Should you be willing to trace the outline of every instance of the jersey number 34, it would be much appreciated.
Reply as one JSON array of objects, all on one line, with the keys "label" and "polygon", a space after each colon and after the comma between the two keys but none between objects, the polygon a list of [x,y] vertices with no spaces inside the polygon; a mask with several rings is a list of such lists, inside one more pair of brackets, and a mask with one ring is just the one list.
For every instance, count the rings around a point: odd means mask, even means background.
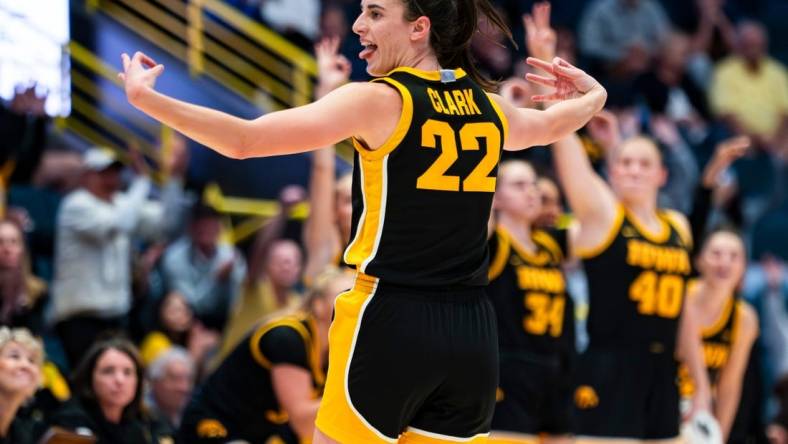
[{"label": "jersey number 34", "polygon": [[[445,191],[460,191],[460,177],[445,174],[458,158],[457,135],[448,122],[428,119],[421,128],[421,142],[423,147],[433,149],[437,148],[437,138],[441,139],[440,149],[441,153],[431,166],[417,179],[417,189]],[[459,132],[460,145],[463,151],[476,151],[480,149],[479,138],[484,138],[486,142],[486,153],[478,164],[462,182],[462,191],[471,192],[495,192],[496,177],[490,175],[500,159],[501,134],[498,128],[491,122],[474,122],[463,125]]]}]

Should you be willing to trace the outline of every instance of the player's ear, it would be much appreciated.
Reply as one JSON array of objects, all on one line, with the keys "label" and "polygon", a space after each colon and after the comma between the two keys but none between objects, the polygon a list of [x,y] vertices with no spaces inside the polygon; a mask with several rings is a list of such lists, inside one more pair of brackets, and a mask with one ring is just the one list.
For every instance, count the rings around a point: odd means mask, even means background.
[{"label": "player's ear", "polygon": [[431,23],[429,18],[425,16],[421,16],[411,23],[411,37],[410,35],[412,41],[425,41],[429,38],[431,27]]}]

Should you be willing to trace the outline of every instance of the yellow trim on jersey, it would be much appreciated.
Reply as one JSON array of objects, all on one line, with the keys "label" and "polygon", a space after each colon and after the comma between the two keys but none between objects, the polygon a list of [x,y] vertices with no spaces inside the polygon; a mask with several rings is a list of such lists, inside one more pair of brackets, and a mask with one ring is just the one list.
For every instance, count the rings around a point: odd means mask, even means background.
[{"label": "yellow trim on jersey", "polygon": [[491,260],[488,272],[488,279],[491,281],[499,277],[505,268],[510,252],[510,241],[509,237],[505,231],[501,226],[497,226],[493,235],[498,237],[498,246],[495,257]]},{"label": "yellow trim on jersey", "polygon": [[729,318],[730,318],[731,312],[735,304],[735,298],[732,296],[730,296],[724,307],[720,316],[711,326],[702,329],[702,338],[709,338],[719,333],[726,324]]},{"label": "yellow trim on jersey", "polygon": [[385,82],[395,87],[402,97],[402,109],[398,123],[394,130],[387,140],[379,147],[375,149],[370,149],[362,145],[356,138],[352,138],[353,145],[362,157],[368,160],[380,160],[397,148],[404,138],[410,128],[413,116],[413,100],[410,91],[403,85],[399,82],[390,78],[385,77],[372,80],[375,82]]},{"label": "yellow trim on jersey", "polygon": [[694,240],[692,238],[692,233],[687,230],[686,225],[679,222],[679,214],[676,210],[664,210],[664,214],[668,222],[677,232],[682,240],[688,248],[692,248]]},{"label": "yellow trim on jersey", "polygon": [[417,429],[409,426],[399,439],[398,444],[456,444],[460,443],[465,444],[477,444],[488,443],[488,433],[479,434],[472,437],[457,437],[438,434],[423,430]]},{"label": "yellow trim on jersey", "polygon": [[731,336],[731,349],[734,345],[738,339],[740,328],[740,322],[743,315],[744,306],[745,302],[740,300],[736,302],[735,312],[734,316],[736,317],[733,321]]},{"label": "yellow trim on jersey", "polygon": [[329,331],[329,370],[324,392],[318,412],[315,424],[320,431],[335,441],[343,443],[364,443],[377,444],[396,443],[397,439],[383,435],[372,427],[364,417],[360,414],[352,403],[348,388],[348,374],[365,310],[376,292],[378,279],[358,272],[353,289],[338,295],[335,304],[335,316]]},{"label": "yellow trim on jersey", "polygon": [[641,235],[651,242],[658,244],[664,243],[669,239],[670,233],[670,224],[665,219],[659,210],[657,212],[657,217],[660,224],[660,232],[656,233],[651,232],[645,225],[641,223],[633,213],[626,209],[627,218]]},{"label": "yellow trim on jersey", "polygon": [[501,149],[505,146],[506,141],[508,137],[509,127],[508,120],[502,110],[497,103],[490,94],[491,93],[486,93],[488,99],[499,118],[500,121],[503,128],[503,135]]},{"label": "yellow trim on jersey", "polygon": [[589,259],[598,256],[610,246],[620,231],[624,220],[626,211],[622,205],[618,204],[617,206],[615,219],[613,224],[610,228],[608,233],[602,242],[598,245],[593,247],[580,249],[579,247],[576,252],[577,257],[584,259]]},{"label": "yellow trim on jersey", "polygon": [[288,317],[273,320],[259,327],[251,337],[248,344],[253,358],[257,363],[267,369],[271,369],[272,363],[263,354],[259,349],[258,345],[263,336],[271,330],[278,327],[289,327],[295,330],[303,339],[306,347],[307,356],[313,355],[310,345],[311,343],[309,331],[305,328],[297,318]]},{"label": "yellow trim on jersey", "polygon": [[[409,67],[399,67],[390,71],[386,76],[390,76],[392,74],[396,72],[404,72],[416,76],[425,80],[434,81],[441,81],[441,75],[439,70],[432,71],[422,70],[417,68]],[[454,74],[457,79],[464,77],[466,73],[462,68],[458,68],[453,70]]]},{"label": "yellow trim on jersey", "polygon": [[361,157],[359,164],[362,194],[364,208],[358,223],[355,237],[347,248],[344,257],[347,264],[356,266],[359,271],[364,272],[366,267],[363,263],[371,257],[374,251],[379,232],[383,227],[382,212],[386,211],[383,207],[385,170],[387,164],[385,161],[369,160]]},{"label": "yellow trim on jersey", "polygon": [[549,250],[555,255],[556,260],[562,262],[564,259],[564,254],[561,248],[556,240],[547,232],[543,230],[534,230],[532,236],[533,240]]},{"label": "yellow trim on jersey", "polygon": [[541,442],[541,438],[536,435],[516,433],[515,432],[497,431],[493,430],[488,439],[487,444],[538,444]]}]

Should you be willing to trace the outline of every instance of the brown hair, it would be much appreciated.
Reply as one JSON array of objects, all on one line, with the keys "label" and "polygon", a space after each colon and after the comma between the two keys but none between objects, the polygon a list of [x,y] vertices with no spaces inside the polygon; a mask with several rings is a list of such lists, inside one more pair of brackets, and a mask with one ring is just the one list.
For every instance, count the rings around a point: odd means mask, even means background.
[{"label": "brown hair", "polygon": [[35,303],[46,291],[46,284],[40,279],[34,276],[31,271],[29,255],[23,228],[14,220],[6,218],[0,220],[0,226],[8,226],[13,227],[19,236],[22,248],[22,254],[20,267],[16,270],[12,282],[0,283],[0,322],[5,323],[10,323],[14,315],[23,308],[31,308]]},{"label": "brown hair", "polygon": [[101,407],[93,385],[93,375],[99,359],[107,350],[116,350],[128,356],[134,364],[137,378],[137,385],[134,398],[123,410],[123,420],[139,419],[144,415],[143,408],[143,393],[144,371],[138,350],[129,340],[122,338],[111,338],[94,343],[80,362],[72,377],[72,385],[75,393],[82,402],[91,404],[95,407]]},{"label": "brown hair", "polygon": [[479,72],[472,57],[470,45],[472,39],[478,30],[478,23],[480,18],[486,18],[492,26],[499,29],[516,46],[505,20],[488,0],[402,0],[405,7],[405,19],[412,22],[422,16],[428,17],[431,23],[430,38],[430,44],[441,66],[445,68],[462,68],[476,82],[485,89],[489,91],[496,89],[497,82],[487,79]]}]

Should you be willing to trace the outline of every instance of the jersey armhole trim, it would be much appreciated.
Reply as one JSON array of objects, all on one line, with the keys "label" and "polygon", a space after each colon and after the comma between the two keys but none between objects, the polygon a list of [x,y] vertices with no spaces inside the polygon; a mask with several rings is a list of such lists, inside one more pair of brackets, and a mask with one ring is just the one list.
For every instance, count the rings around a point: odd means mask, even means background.
[{"label": "jersey armhole trim", "polygon": [[312,355],[310,348],[309,332],[300,322],[294,319],[280,319],[267,324],[258,328],[250,339],[249,345],[252,356],[255,361],[263,367],[269,370],[274,366],[264,355],[260,350],[258,345],[263,336],[274,328],[281,327],[289,327],[297,332],[303,339],[306,349],[306,356],[309,357]]},{"label": "jersey armhole trim", "polygon": [[379,160],[381,159],[396,149],[409,131],[413,117],[413,100],[410,92],[404,85],[397,81],[387,77],[372,80],[372,82],[383,82],[387,83],[396,89],[402,98],[402,109],[399,120],[394,130],[387,140],[377,149],[372,150],[365,147],[354,137],[352,141],[355,148],[364,159],[369,160]]},{"label": "jersey armhole trim", "polygon": [[590,259],[599,255],[607,249],[612,244],[620,230],[625,218],[625,210],[621,203],[617,204],[616,213],[613,225],[610,227],[609,231],[601,243],[593,247],[578,249],[576,251],[576,257],[583,259]]},{"label": "jersey armhole trim", "polygon": [[[732,313],[733,308],[738,305],[735,301],[735,299],[732,295],[727,302],[719,318],[709,327],[702,329],[702,338],[709,338],[719,333],[726,325],[732,315],[736,316],[738,313]],[[734,331],[735,333],[735,326]]]},{"label": "jersey armhole trim", "polygon": [[498,240],[498,246],[495,257],[492,260],[488,272],[488,280],[492,281],[500,276],[504,269],[509,255],[510,247],[510,241],[506,233],[497,227],[493,234]]},{"label": "jersey armhole trim", "polygon": [[681,239],[687,246],[692,249],[694,241],[690,232],[688,232],[684,224],[679,223],[677,213],[673,210],[665,210],[664,213],[669,224],[678,234]]},{"label": "jersey armhole trim", "polygon": [[503,128],[503,137],[501,147],[502,151],[506,143],[507,139],[508,141],[509,127],[508,120],[500,107],[495,100],[489,93],[485,93],[491,105],[495,111],[498,116],[500,121]]}]

